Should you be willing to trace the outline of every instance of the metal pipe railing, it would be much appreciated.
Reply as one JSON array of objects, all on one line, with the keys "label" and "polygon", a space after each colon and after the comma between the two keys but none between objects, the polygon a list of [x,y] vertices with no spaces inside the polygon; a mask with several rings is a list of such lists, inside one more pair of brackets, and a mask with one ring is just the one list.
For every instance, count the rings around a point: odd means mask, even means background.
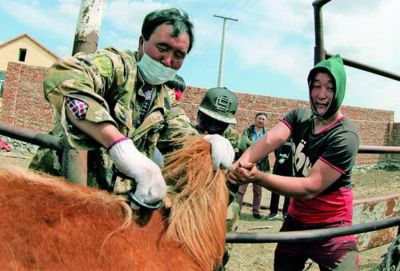
[{"label": "metal pipe railing", "polygon": [[[315,35],[314,58],[314,65],[321,61],[334,55],[333,54],[327,53],[324,47],[323,24],[322,7],[326,4],[332,0],[317,0],[312,3],[314,10],[314,27]],[[371,66],[346,58],[342,58],[345,65],[372,73],[399,81],[400,81],[400,75]]]},{"label": "metal pipe railing", "polygon": [[331,1],[332,0],[317,0],[313,2],[312,5],[320,8],[324,5]]},{"label": "metal pipe railing", "polygon": [[[400,81],[400,75],[395,74],[388,71],[383,70],[378,68],[354,61],[347,58],[344,58],[342,57],[344,64],[351,67],[366,71],[372,73],[389,78],[390,78],[394,80]],[[325,57],[328,58],[332,56],[334,56],[333,55],[329,53],[325,53]]]},{"label": "metal pipe railing", "polygon": [[[62,139],[58,137],[40,132],[36,132],[32,130],[11,125],[0,121],[0,135],[6,136],[20,140],[43,147],[56,150],[62,151],[64,145]],[[400,153],[400,146],[380,146],[360,145],[358,153],[369,153],[373,154],[386,153]]]},{"label": "metal pipe railing", "polygon": [[400,153],[400,147],[396,146],[377,146],[361,145],[359,148],[358,153],[368,153],[372,154],[387,153]]},{"label": "metal pipe railing", "polygon": [[4,122],[0,122],[0,135],[8,136],[9,137],[43,147],[59,151],[62,151],[64,146],[62,139],[58,137],[51,135],[39,132],[35,132],[29,129],[18,127],[8,124]]},{"label": "metal pipe railing", "polygon": [[317,0],[312,3],[312,4],[314,8],[314,21],[315,37],[314,58],[314,64],[316,64],[321,61],[325,59],[324,39],[323,36],[323,24],[322,11],[321,13],[322,6],[331,1],[332,0]]},{"label": "metal pipe railing", "polygon": [[350,226],[342,227],[320,229],[299,231],[298,231],[267,233],[227,233],[226,242],[231,243],[273,243],[280,242],[287,243],[320,241],[329,239],[334,237],[350,235],[378,230],[395,226],[400,225],[400,216],[378,221],[374,221]]}]

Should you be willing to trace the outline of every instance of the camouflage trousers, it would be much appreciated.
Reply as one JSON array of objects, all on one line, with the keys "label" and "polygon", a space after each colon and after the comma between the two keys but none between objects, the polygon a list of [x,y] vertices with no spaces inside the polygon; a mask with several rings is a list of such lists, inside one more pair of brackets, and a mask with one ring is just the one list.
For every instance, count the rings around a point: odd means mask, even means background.
[{"label": "camouflage trousers", "polygon": [[238,200],[238,199],[235,194],[231,191],[229,191],[230,196],[230,200],[232,198],[229,203],[227,211],[227,216],[226,220],[227,228],[227,232],[234,232],[237,230],[239,217],[240,210],[240,206]]}]

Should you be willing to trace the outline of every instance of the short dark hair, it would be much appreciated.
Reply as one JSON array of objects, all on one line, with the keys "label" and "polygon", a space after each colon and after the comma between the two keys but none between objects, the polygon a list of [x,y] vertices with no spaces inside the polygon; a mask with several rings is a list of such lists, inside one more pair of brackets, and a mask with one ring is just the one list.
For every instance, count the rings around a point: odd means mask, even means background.
[{"label": "short dark hair", "polygon": [[267,114],[263,112],[260,112],[256,114],[255,117],[256,118],[261,115],[265,116],[267,119]]},{"label": "short dark hair", "polygon": [[153,33],[157,27],[163,24],[167,24],[173,27],[172,37],[176,37],[182,33],[186,32],[189,36],[190,42],[188,52],[190,52],[194,42],[193,25],[189,18],[188,14],[184,11],[180,9],[174,8],[170,8],[168,9],[156,10],[146,15],[144,19],[141,32],[144,39],[147,41]]},{"label": "short dark hair", "polygon": [[184,80],[180,75],[176,74],[174,79],[166,82],[165,84],[169,87],[172,88],[178,89],[184,92],[186,88],[186,85]]}]

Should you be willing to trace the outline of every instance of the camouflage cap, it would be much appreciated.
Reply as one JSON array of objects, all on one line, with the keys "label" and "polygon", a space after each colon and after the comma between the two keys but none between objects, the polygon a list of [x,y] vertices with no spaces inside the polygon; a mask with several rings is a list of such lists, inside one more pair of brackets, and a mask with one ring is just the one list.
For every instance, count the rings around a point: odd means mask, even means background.
[{"label": "camouflage cap", "polygon": [[210,88],[205,94],[199,106],[199,110],[203,113],[219,121],[231,124],[236,124],[237,122],[235,116],[238,106],[238,100],[235,94],[226,88],[224,87]]}]

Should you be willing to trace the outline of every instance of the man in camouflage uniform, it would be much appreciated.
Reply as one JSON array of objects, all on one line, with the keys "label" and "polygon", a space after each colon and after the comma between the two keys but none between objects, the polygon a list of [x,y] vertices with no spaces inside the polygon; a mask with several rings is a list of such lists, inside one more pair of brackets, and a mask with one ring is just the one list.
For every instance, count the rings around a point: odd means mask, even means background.
[{"label": "man in camouflage uniform", "polygon": [[[233,147],[236,155],[239,155],[238,145],[240,136],[238,132],[231,127],[231,124],[236,124],[237,122],[235,116],[238,106],[238,100],[234,93],[226,88],[210,88],[205,94],[200,104],[197,119],[197,123],[195,127],[200,134],[219,134],[229,140]],[[238,186],[228,184],[229,198],[229,203],[227,213],[227,232],[237,231],[237,224],[240,210],[239,203],[236,196]],[[229,244],[226,249],[224,254],[222,270],[224,270],[224,267],[229,259],[229,252],[231,249],[231,244]]]},{"label": "man in camouflage uniform", "polygon": [[[44,82],[45,97],[50,103],[55,113],[56,125],[52,132],[55,136],[66,136],[67,141],[72,148],[89,151],[88,158],[89,184],[100,184],[101,188],[112,190],[116,193],[125,194],[132,190],[133,181],[126,179],[116,179],[117,172],[136,181],[136,190],[132,194],[138,201],[147,204],[158,203],[166,193],[166,186],[159,167],[149,159],[157,146],[164,154],[180,147],[182,137],[198,133],[190,124],[182,109],[175,105],[176,101],[168,94],[169,90],[165,84],[169,80],[173,79],[193,45],[193,27],[186,12],[173,8],[150,12],[144,19],[137,52],[122,51],[114,48],[107,48],[90,55],[79,53],[74,56],[59,60],[50,69]],[[40,149],[30,164],[30,168],[40,170],[55,175],[61,175],[60,154],[50,150]],[[215,166],[230,167],[234,154],[229,142],[221,136],[204,138],[211,143],[213,161],[221,161]]]}]

